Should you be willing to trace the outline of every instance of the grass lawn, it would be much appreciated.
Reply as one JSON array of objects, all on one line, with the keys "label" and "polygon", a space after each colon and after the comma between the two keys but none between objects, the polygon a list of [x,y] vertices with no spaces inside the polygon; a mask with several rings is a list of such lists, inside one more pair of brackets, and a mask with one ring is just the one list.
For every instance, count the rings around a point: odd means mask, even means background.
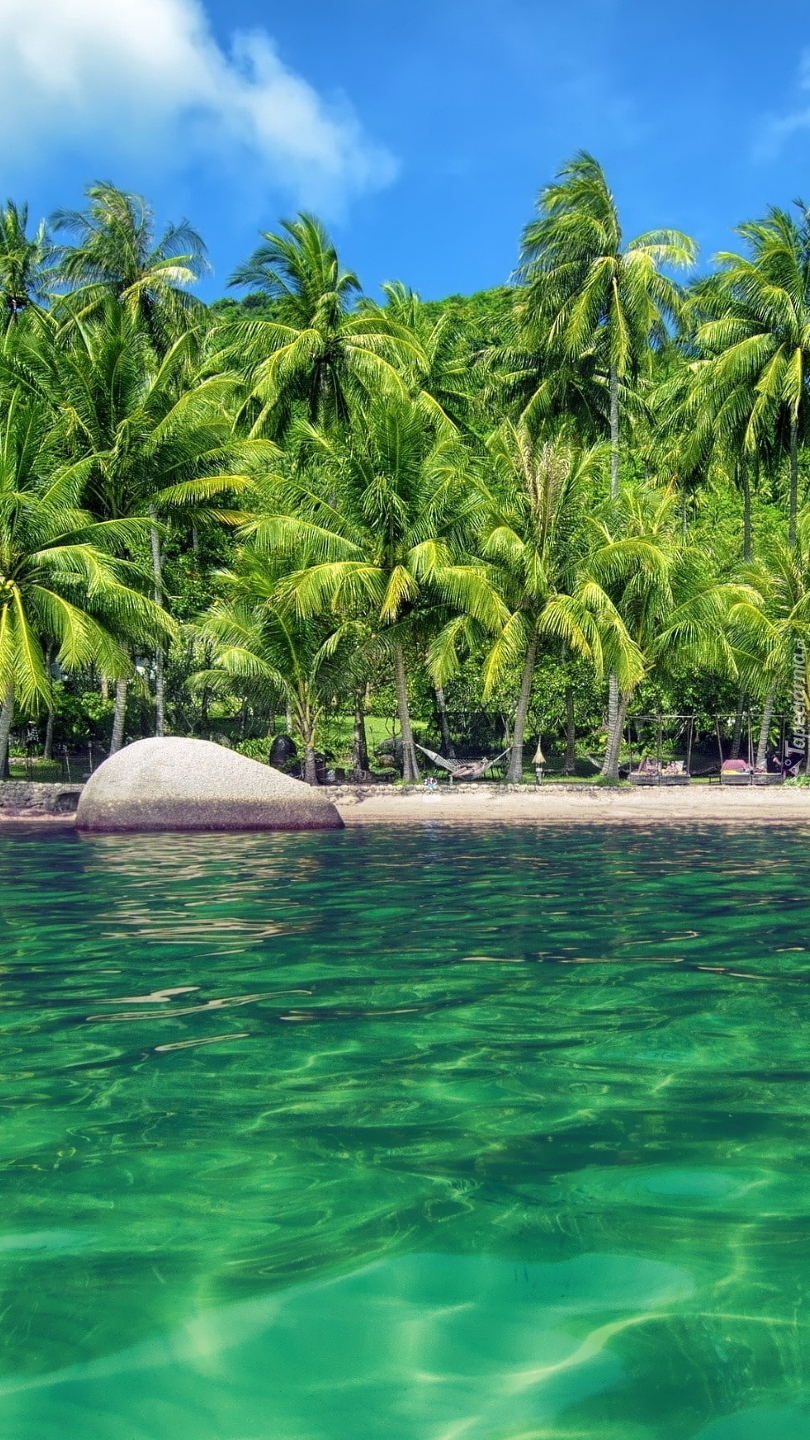
[{"label": "grass lawn", "polygon": [[36,782],[53,783],[60,783],[63,779],[63,767],[61,761],[48,761],[36,756],[29,761],[19,757],[11,756],[9,760],[10,780],[32,780]]}]

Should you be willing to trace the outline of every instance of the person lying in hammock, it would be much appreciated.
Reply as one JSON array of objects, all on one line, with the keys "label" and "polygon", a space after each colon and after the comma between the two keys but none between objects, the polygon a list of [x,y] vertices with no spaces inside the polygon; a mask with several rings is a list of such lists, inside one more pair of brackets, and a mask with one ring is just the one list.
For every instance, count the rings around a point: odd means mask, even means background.
[{"label": "person lying in hammock", "polygon": [[479,761],[470,762],[450,760],[415,742],[418,748],[435,764],[448,771],[452,780],[460,779],[474,780],[482,777],[508,754],[511,746],[494,759],[490,760],[486,755]]},{"label": "person lying in hammock", "polygon": [[482,777],[490,767],[490,762],[488,757],[484,756],[480,761],[460,763],[451,772],[454,779],[476,779]]}]

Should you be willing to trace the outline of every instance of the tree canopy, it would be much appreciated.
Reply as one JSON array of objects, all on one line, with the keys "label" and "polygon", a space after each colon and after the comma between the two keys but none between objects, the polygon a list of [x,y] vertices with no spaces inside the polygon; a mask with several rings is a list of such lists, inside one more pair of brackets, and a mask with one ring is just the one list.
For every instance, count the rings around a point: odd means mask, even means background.
[{"label": "tree canopy", "polygon": [[628,240],[605,173],[595,158],[580,151],[540,191],[514,277],[486,292],[426,299],[398,280],[369,295],[318,218],[301,213],[268,230],[228,283],[239,295],[205,305],[193,291],[208,267],[204,241],[185,220],[160,227],[147,200],[104,181],[88,185],[85,206],[31,226],[24,202],[8,200],[0,216],[0,768],[27,720],[47,712],[65,745],[90,734],[101,747],[151,732],[212,734],[266,758],[273,735],[285,729],[310,782],[323,772],[321,757],[365,775],[399,763],[406,781],[419,777],[418,745],[478,753],[498,743],[510,781],[525,779],[525,742],[615,778],[633,713],[686,714],[709,735],[716,712],[755,710],[760,764],[775,741],[778,718],[794,704],[796,662],[804,661],[810,437],[810,222],[805,206],[775,207],[738,227],[742,253],[722,253],[697,272],[695,244],[666,221]]}]

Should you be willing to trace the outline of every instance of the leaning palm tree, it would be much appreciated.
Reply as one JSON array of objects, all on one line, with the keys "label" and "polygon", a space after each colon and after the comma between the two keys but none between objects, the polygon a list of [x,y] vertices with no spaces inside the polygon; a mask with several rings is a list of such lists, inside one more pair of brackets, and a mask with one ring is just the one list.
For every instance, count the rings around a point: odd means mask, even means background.
[{"label": "leaning palm tree", "polygon": [[680,316],[683,303],[680,289],[664,270],[691,267],[697,254],[694,242],[676,229],[651,230],[625,243],[614,198],[599,163],[586,152],[579,152],[539,195],[538,218],[524,228],[520,274],[525,290],[518,309],[524,330],[538,336],[550,369],[597,361],[607,381],[611,456],[611,495],[617,497],[619,485],[620,392],[649,367],[651,348],[667,340],[667,322]]},{"label": "leaning palm tree", "polygon": [[72,306],[93,309],[111,295],[137,320],[159,351],[165,351],[178,334],[203,313],[201,303],[188,292],[208,269],[204,242],[186,221],[170,226],[158,237],[153,212],[142,196],[122,191],[108,182],[97,182],[86,189],[88,204],[84,211],[58,210],[52,218],[53,231],[70,236],[74,243],[60,247],[58,275],[70,292],[78,292]]},{"label": "leaning palm tree", "polygon": [[47,300],[49,288],[53,278],[53,248],[44,222],[40,223],[33,235],[28,235],[28,209],[26,205],[18,206],[10,199],[0,211],[0,330],[5,330],[32,306],[40,306]]},{"label": "leaning palm tree", "polygon": [[456,440],[439,435],[417,401],[381,395],[355,417],[349,434],[331,434],[307,426],[302,433],[307,460],[271,500],[265,512],[245,528],[257,547],[287,560],[291,571],[285,585],[302,617],[333,614],[363,622],[379,648],[393,658],[405,780],[416,780],[419,776],[410,717],[405,658],[406,642],[423,633],[425,608],[456,605],[494,629],[506,613],[479,568],[467,562],[463,549],[481,500],[466,478],[468,459]]},{"label": "leaning palm tree", "polygon": [[798,456],[800,439],[810,420],[807,377],[810,370],[810,213],[799,203],[799,219],[779,209],[771,209],[764,220],[744,223],[738,230],[749,251],[745,256],[724,252],[717,256],[718,270],[698,289],[698,303],[705,315],[695,334],[703,359],[695,366],[695,411],[722,436],[737,436],[737,447],[745,464],[754,465],[779,447],[789,460],[788,543],[795,544],[798,503]]},{"label": "leaning palm tree", "polygon": [[605,660],[616,670],[624,687],[632,687],[643,672],[639,656],[607,594],[591,580],[583,585],[580,570],[586,507],[591,494],[591,480],[602,459],[599,449],[582,450],[567,440],[536,441],[525,421],[503,423],[489,441],[485,476],[478,480],[485,510],[480,539],[481,553],[489,564],[488,579],[504,606],[504,621],[487,644],[480,625],[464,614],[452,618],[431,646],[431,665],[441,679],[449,678],[456,668],[459,643],[471,649],[485,642],[486,652],[483,674],[485,696],[512,668],[519,668],[521,676],[507,779],[514,783],[522,780],[524,738],[539,647],[566,645],[569,650],[588,659],[601,675]]},{"label": "leaning palm tree", "polygon": [[52,707],[51,680],[46,651],[66,670],[84,669],[93,662],[112,678],[132,673],[126,643],[170,637],[175,627],[162,609],[125,579],[134,572],[116,560],[115,552],[143,541],[149,521],[142,517],[99,522],[79,506],[89,470],[87,462],[65,463],[48,408],[17,390],[5,398],[0,409],[0,720],[0,775],[6,770],[10,732],[16,705]]},{"label": "leaning palm tree", "polygon": [[342,268],[336,250],[319,221],[304,213],[295,220],[282,222],[282,234],[264,234],[262,243],[247,262],[236,270],[229,283],[263,293],[275,302],[277,318],[247,321],[229,328],[225,360],[242,371],[251,397],[246,409],[255,433],[283,434],[297,416],[328,427],[347,423],[351,400],[381,393],[404,394],[400,372],[418,358],[418,344],[403,327],[381,326],[378,316],[352,308],[361,287],[355,274]]}]

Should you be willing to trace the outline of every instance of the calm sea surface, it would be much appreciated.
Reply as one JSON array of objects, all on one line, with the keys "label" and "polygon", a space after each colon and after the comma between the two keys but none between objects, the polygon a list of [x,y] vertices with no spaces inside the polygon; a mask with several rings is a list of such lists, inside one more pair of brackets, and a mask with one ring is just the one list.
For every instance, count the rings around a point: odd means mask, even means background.
[{"label": "calm sea surface", "polygon": [[428,826],[313,836],[79,838],[69,833],[0,835],[0,1440],[694,1440],[808,1440],[810,1422],[810,831],[456,830]]}]

